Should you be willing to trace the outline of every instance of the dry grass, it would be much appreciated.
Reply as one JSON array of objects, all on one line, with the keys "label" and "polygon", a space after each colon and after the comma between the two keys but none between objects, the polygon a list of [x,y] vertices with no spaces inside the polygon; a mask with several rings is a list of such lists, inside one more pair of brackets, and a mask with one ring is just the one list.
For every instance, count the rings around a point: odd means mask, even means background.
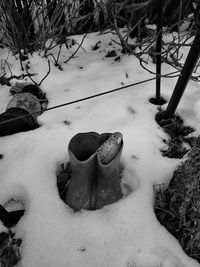
[{"label": "dry grass", "polygon": [[196,144],[189,152],[182,163],[175,171],[168,187],[165,191],[159,190],[156,197],[155,206],[155,212],[159,221],[163,225],[177,238],[183,249],[189,256],[195,259],[200,263],[200,141],[199,143],[200,138],[198,138]]}]

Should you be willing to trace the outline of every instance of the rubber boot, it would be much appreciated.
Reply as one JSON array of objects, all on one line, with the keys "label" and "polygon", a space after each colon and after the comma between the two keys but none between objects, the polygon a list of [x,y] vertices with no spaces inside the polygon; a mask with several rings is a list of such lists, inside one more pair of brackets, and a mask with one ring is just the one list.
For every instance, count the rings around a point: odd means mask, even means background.
[{"label": "rubber boot", "polygon": [[36,122],[38,115],[40,115],[42,111],[40,103],[38,99],[35,95],[28,92],[24,92],[24,93],[15,94],[12,98],[8,103],[6,110],[8,110],[12,108],[19,108],[24,110],[31,114],[32,114],[32,116],[35,120]]},{"label": "rubber boot", "polygon": [[[32,130],[36,128],[38,126],[37,125],[33,117],[32,116],[28,116],[27,115],[29,114],[27,111],[19,108],[12,108],[1,114],[0,115],[0,125],[1,123],[0,130],[0,136],[2,136],[11,135],[19,132]],[[28,117],[22,117],[24,116]]]},{"label": "rubber boot", "polygon": [[107,164],[103,164],[100,159],[100,157],[97,153],[97,171],[96,190],[95,205],[95,209],[100,209],[105,206],[113,203],[117,201],[121,198],[122,198],[122,192],[120,182],[120,157],[122,152],[123,146],[123,141],[121,147],[119,151],[111,162]]},{"label": "rubber boot", "polygon": [[39,99],[41,98],[42,92],[40,88],[36,85],[32,84],[27,84],[29,85],[25,85],[22,90],[21,93],[26,93],[24,92],[30,93],[34,95]]},{"label": "rubber boot", "polygon": [[71,140],[68,147],[69,157],[69,162],[70,160],[72,174],[71,181],[68,188],[66,195],[66,203],[72,208],[76,211],[83,209],[89,210],[94,208],[94,196],[93,191],[94,193],[95,182],[97,171],[97,162],[96,151],[101,144],[108,138],[109,134],[104,134],[100,135],[94,132],[89,132],[87,133],[80,133],[74,136]]}]

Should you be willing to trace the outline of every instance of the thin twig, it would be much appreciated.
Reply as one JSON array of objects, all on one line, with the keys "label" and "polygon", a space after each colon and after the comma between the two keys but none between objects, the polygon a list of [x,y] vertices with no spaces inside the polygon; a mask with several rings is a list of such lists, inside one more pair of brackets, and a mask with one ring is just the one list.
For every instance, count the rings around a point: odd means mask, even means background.
[{"label": "thin twig", "polygon": [[80,44],[79,44],[77,48],[71,56],[65,61],[63,62],[65,63],[69,62],[74,56],[78,51],[82,45],[84,41],[85,37],[86,39],[87,34],[87,32],[83,37]]},{"label": "thin twig", "polygon": [[34,75],[31,75],[28,71],[27,65],[26,68],[27,76],[30,78],[33,83],[39,87],[42,83],[47,77],[50,73],[51,72],[51,68],[50,61],[48,58],[48,69],[47,73],[42,79],[39,83],[35,82],[33,78],[32,80],[32,77],[30,77]]},{"label": "thin twig", "polygon": [[39,87],[45,79],[46,79],[49,74],[50,74],[51,70],[50,60],[48,58],[48,72],[47,73],[43,78],[38,85]]}]

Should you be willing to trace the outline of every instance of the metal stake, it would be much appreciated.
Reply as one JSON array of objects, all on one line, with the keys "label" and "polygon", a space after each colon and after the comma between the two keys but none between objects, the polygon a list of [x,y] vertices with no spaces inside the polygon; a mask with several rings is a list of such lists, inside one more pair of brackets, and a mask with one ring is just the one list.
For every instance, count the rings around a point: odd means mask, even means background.
[{"label": "metal stake", "polygon": [[157,32],[157,41],[156,45],[157,49],[156,61],[156,72],[157,76],[156,83],[156,99],[159,103],[160,99],[160,92],[161,76],[160,78],[161,72],[161,58],[162,40],[162,0],[160,0],[160,2],[158,12]]},{"label": "metal stake", "polygon": [[195,66],[197,63],[200,56],[200,30],[198,30],[192,45],[189,52],[182,70],[172,95],[170,99],[169,103],[165,112],[165,116],[166,118],[170,118],[173,116],[182,96],[188,83],[190,77],[193,71]]},{"label": "metal stake", "polygon": [[158,10],[157,25],[157,32],[156,51],[156,76],[157,74],[156,83],[156,96],[155,98],[151,98],[150,101],[152,104],[159,105],[166,103],[166,101],[162,98],[161,97],[160,89],[161,87],[161,60],[162,42],[162,21],[163,13],[162,15],[163,0],[159,0]]}]

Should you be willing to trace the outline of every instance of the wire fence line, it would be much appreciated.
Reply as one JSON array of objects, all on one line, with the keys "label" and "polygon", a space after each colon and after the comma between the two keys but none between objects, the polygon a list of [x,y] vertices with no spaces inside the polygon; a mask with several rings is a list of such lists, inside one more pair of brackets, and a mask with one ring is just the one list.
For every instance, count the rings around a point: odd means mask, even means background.
[{"label": "wire fence line", "polygon": [[[56,109],[66,106],[74,104],[80,102],[86,101],[90,99],[98,97],[112,93],[128,88],[141,84],[155,80],[159,77],[157,76],[137,82],[123,86],[113,89],[103,92],[89,96],[71,101],[69,102],[67,102],[44,109],[43,112],[45,112]],[[38,114],[38,112],[34,112],[32,113],[31,113],[14,118],[6,120],[2,122],[0,122],[0,126],[7,123],[32,116]],[[162,76],[166,78],[170,77],[170,75],[173,75],[179,73],[179,71],[175,71]]]}]

